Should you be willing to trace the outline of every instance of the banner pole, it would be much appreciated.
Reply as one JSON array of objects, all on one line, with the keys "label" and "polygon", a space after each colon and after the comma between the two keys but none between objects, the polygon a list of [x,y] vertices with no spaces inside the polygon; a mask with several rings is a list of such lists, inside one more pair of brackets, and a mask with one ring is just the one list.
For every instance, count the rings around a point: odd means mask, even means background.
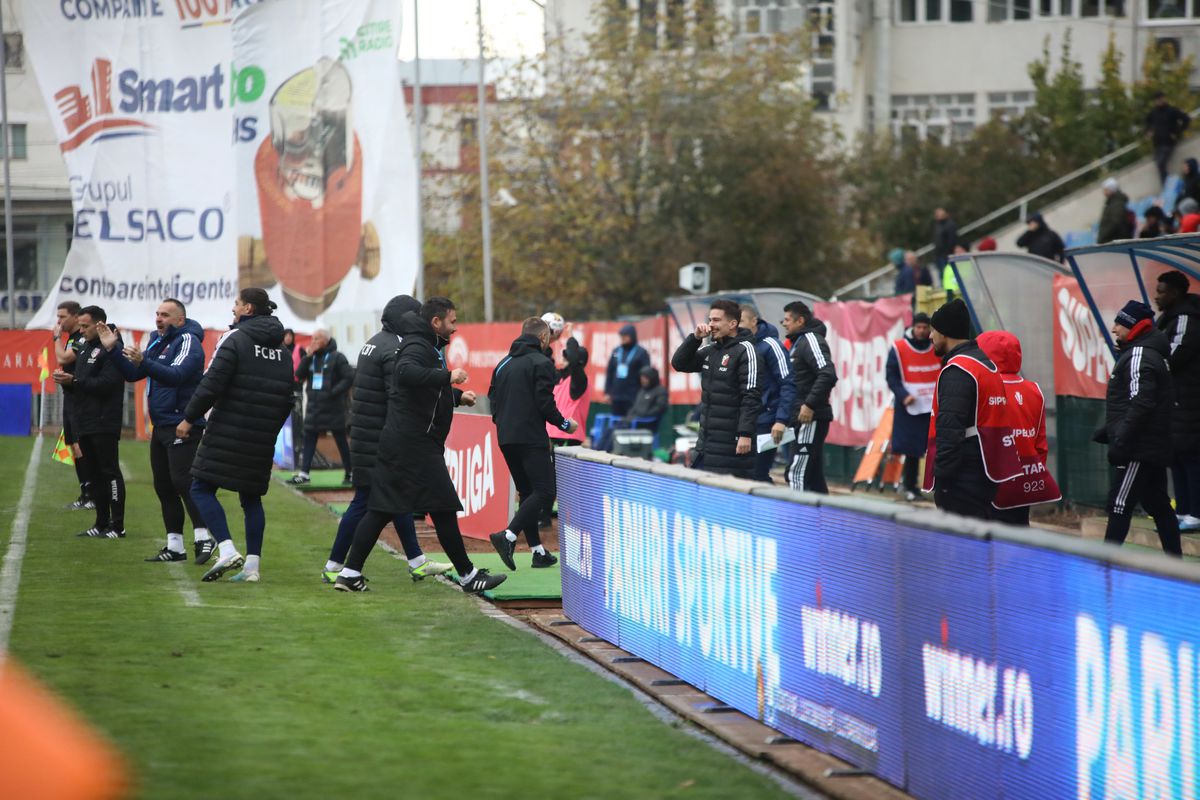
[{"label": "banner pole", "polygon": [[425,301],[425,265],[423,249],[423,108],[419,38],[419,0],[413,0],[414,58],[414,92],[413,109],[415,128],[416,178],[417,268],[415,294],[417,300]]},{"label": "banner pole", "polygon": [[478,31],[478,114],[477,137],[479,145],[480,173],[481,186],[480,197],[482,226],[484,315],[487,322],[494,321],[492,281],[491,228],[488,155],[487,144],[487,130],[484,37],[482,13],[482,0],[476,0]]},{"label": "banner pole", "polygon": [[7,44],[4,38],[3,9],[0,2],[0,51],[3,55],[3,64],[0,68],[0,126],[2,126],[3,174],[4,184],[5,248],[9,313],[9,321],[11,329],[16,329],[14,250],[12,236],[12,197],[11,193],[9,131],[7,97]]}]

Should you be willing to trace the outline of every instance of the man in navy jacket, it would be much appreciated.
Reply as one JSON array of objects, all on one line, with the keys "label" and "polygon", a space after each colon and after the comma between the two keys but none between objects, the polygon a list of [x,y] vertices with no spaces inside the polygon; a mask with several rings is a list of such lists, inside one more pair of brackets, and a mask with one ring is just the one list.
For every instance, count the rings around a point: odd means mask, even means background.
[{"label": "man in navy jacket", "polygon": [[[750,331],[754,338],[755,348],[762,359],[765,367],[761,380],[762,386],[762,410],[759,416],[757,431],[759,435],[770,433],[777,446],[791,423],[790,412],[794,405],[796,389],[791,373],[789,353],[783,348],[777,328],[760,318],[757,308],[743,303],[741,307],[741,327]],[[753,480],[771,483],[770,470],[778,453],[777,448],[757,452]]]},{"label": "man in navy jacket", "polygon": [[127,382],[147,379],[147,408],[153,428],[150,445],[150,460],[155,491],[159,499],[168,542],[158,553],[145,560],[149,562],[176,562],[186,560],[183,532],[185,507],[194,529],[194,554],[197,565],[207,562],[214,548],[214,543],[190,494],[192,463],[201,438],[203,423],[202,419],[185,439],[176,436],[176,427],[184,418],[183,413],[204,372],[203,330],[197,322],[187,319],[184,305],[176,299],[166,299],[157,307],[155,321],[156,328],[144,352],[128,345],[122,350],[114,333],[101,331],[101,343],[110,353],[116,366]]}]

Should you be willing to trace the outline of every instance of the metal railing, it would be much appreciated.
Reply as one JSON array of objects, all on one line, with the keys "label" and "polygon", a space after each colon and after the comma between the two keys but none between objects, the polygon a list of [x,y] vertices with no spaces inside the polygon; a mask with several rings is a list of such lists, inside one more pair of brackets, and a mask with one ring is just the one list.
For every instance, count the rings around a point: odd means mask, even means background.
[{"label": "metal railing", "polygon": [[[1048,193],[1112,162],[1135,150],[1142,145],[1143,139],[1139,138],[1022,196],[978,219],[958,228],[958,234],[968,233],[1012,212],[1019,209],[1019,219],[1026,219],[1029,204]],[[894,273],[896,267],[889,263],[835,290],[830,299],[834,300],[868,286],[875,281]],[[914,252],[921,258],[934,250],[934,244],[928,244]],[[1192,111],[1190,115],[1194,118],[1200,115],[1200,107]]]}]

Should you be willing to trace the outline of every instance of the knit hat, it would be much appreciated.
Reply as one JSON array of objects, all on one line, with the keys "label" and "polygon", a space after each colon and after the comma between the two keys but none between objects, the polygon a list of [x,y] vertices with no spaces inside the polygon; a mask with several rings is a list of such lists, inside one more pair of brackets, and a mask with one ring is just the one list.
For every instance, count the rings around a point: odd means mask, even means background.
[{"label": "knit hat", "polygon": [[956,299],[943,305],[932,315],[931,322],[932,327],[944,336],[953,339],[969,339],[971,326],[969,311],[965,303],[960,299]]},{"label": "knit hat", "polygon": [[1153,319],[1153,312],[1149,306],[1143,303],[1136,301],[1129,301],[1116,316],[1115,323],[1124,327],[1132,329],[1136,324],[1144,320],[1149,320]]}]

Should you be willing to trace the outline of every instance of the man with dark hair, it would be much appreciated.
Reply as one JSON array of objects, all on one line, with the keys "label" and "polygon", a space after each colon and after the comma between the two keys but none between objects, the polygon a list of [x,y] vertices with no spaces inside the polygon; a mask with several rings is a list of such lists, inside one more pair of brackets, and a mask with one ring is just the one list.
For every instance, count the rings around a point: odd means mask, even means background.
[{"label": "man with dark hair", "polygon": [[671,364],[675,371],[701,374],[701,425],[695,468],[749,479],[753,477],[756,455],[754,443],[762,404],[761,374],[764,366],[749,332],[740,329],[740,306],[731,300],[717,299],[711,304],[707,322],[700,323],[673,354]]},{"label": "man with dark hair", "polygon": [[938,269],[943,269],[954,252],[954,248],[959,242],[959,238],[956,224],[949,212],[945,207],[940,206],[935,209],[933,229],[934,255],[936,264]]},{"label": "man with dark hair", "polygon": [[553,392],[556,379],[554,364],[545,354],[551,335],[550,327],[543,319],[532,317],[523,321],[521,335],[512,343],[509,353],[494,369],[488,393],[500,448],[511,473],[520,498],[520,505],[505,530],[492,533],[489,538],[507,568],[515,571],[514,551],[518,532],[523,532],[532,551],[532,568],[552,567],[558,559],[542,547],[538,530],[539,512],[554,500],[555,482],[547,425],[569,434],[578,429],[578,421],[564,418],[557,406]]},{"label": "man with dark hair", "polygon": [[1108,499],[1108,519],[1105,542],[1118,545],[1125,542],[1134,508],[1139,504],[1154,520],[1163,552],[1182,558],[1179,524],[1167,493],[1166,468],[1172,461],[1172,377],[1168,363],[1170,349],[1166,334],[1154,327],[1152,309],[1141,302],[1129,301],[1116,316],[1111,330],[1119,352],[1107,387],[1105,424],[1095,433],[1094,441],[1108,446],[1108,462],[1117,468]]},{"label": "man with dark hair", "polygon": [[99,338],[125,380],[132,383],[146,378],[147,408],[153,428],[150,443],[150,462],[155,492],[160,502],[167,544],[146,562],[179,562],[187,559],[183,537],[185,509],[193,527],[195,564],[204,564],[210,559],[215,544],[191,495],[191,469],[204,425],[202,418],[187,437],[177,437],[176,428],[183,419],[183,413],[204,373],[203,329],[196,321],[187,319],[184,304],[176,299],[166,299],[158,306],[155,316],[155,329],[144,352],[131,345],[120,350],[118,337],[111,329],[101,328]]},{"label": "man with dark hair", "polygon": [[1153,96],[1153,105],[1145,119],[1145,132],[1152,142],[1154,153],[1154,159],[1160,178],[1160,183],[1164,185],[1169,171],[1169,162],[1179,140],[1190,123],[1190,117],[1186,113],[1170,104],[1162,91],[1157,91]]},{"label": "man with dark hair", "polygon": [[776,446],[756,453],[754,479],[771,483],[770,471],[778,452],[777,447],[791,423],[790,415],[794,406],[795,384],[792,379],[789,356],[780,342],[778,330],[771,324],[761,319],[757,307],[745,303],[741,308],[741,327],[750,332],[764,367],[762,374],[762,409],[758,418],[757,435],[770,434]]},{"label": "man with dark hair", "polygon": [[796,393],[786,416],[796,427],[796,443],[787,474],[789,485],[794,489],[828,495],[828,490],[823,471],[823,448],[833,416],[829,398],[838,378],[826,339],[827,329],[824,323],[815,317],[807,305],[800,301],[793,301],[784,307],[783,325],[791,345],[791,369]]},{"label": "man with dark hair", "polygon": [[[73,301],[64,301],[57,306],[56,323],[52,332],[52,342],[57,362],[65,373],[74,374],[77,356],[86,348],[86,340],[79,330],[78,316],[81,310],[80,304]],[[73,394],[63,387],[62,426],[64,443],[71,448],[80,491],[79,497],[65,507],[72,510],[91,509],[95,507],[87,490],[86,469],[72,421],[72,406]],[[64,332],[68,336],[63,340]]]},{"label": "man with dark hair", "polygon": [[105,311],[98,306],[86,306],[78,314],[79,329],[85,340],[85,349],[77,355],[73,374],[59,368],[54,374],[54,380],[72,395],[72,423],[83,453],[88,488],[96,513],[94,526],[78,534],[85,537],[113,539],[124,538],[125,485],[119,462],[119,441],[121,432],[124,392],[124,381],[112,357],[100,343],[101,330],[108,334]]},{"label": "man with dark hair", "polygon": [[1183,532],[1200,531],[1200,295],[1190,292],[1191,283],[1186,275],[1179,271],[1169,271],[1158,276],[1155,301],[1161,313],[1155,326],[1168,338],[1170,372],[1175,391],[1171,420],[1172,441],[1174,452],[1172,470],[1175,493],[1175,511]]},{"label": "man with dark hair", "polygon": [[464,592],[481,593],[504,582],[506,575],[490,575],[487,570],[475,568],[467,554],[458,525],[457,513],[463,509],[444,459],[444,447],[453,419],[454,406],[475,404],[475,393],[454,388],[469,380],[465,369],[448,369],[442,352],[458,325],[455,304],[445,297],[429,297],[418,313],[404,313],[398,333],[402,336],[390,385],[386,421],[381,432],[368,509],[358,527],[345,566],[335,580],[335,590],[358,593],[368,590],[362,569],[384,526],[397,514],[429,514],[442,547],[453,564]]}]

